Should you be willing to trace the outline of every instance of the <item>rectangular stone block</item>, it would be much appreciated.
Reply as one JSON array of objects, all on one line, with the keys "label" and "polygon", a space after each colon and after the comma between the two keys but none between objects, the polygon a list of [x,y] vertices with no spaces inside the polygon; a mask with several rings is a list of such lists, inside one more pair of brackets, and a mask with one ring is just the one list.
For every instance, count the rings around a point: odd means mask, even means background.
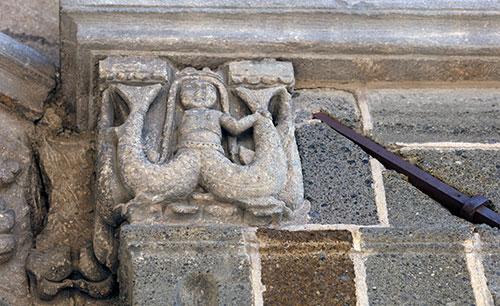
[{"label": "rectangular stone block", "polygon": [[323,123],[308,124],[296,129],[296,136],[298,148],[302,163],[305,199],[311,202],[310,219],[309,223],[330,224],[360,224],[365,225],[378,224],[377,210],[372,187],[373,182],[369,164],[369,156],[357,146],[347,139],[339,134]]},{"label": "rectangular stone block", "polygon": [[343,223],[348,224],[377,224],[378,220],[372,185],[372,179],[369,162],[369,156],[357,146],[324,124],[320,123],[311,123],[312,113],[323,111],[336,118],[345,124],[360,131],[361,127],[360,119],[355,100],[353,95],[345,91],[321,89],[322,90],[300,90],[295,93],[293,100],[296,110],[296,121],[298,125],[296,132],[296,139],[302,164],[305,198],[311,203],[310,218],[310,223],[331,224]]},{"label": "rectangular stone block", "polygon": [[293,95],[293,101],[296,111],[296,122],[299,124],[304,123],[308,120],[312,119],[312,113],[323,111],[340,121],[344,124],[361,132],[362,126],[356,100],[353,94],[347,91],[327,89],[304,89],[302,90],[296,90]]},{"label": "rectangular stone block", "polygon": [[249,257],[246,252],[241,228],[233,227],[216,227],[141,225],[126,225],[121,227],[120,248],[120,265],[119,276],[121,301],[129,305],[252,305],[252,291],[250,279]]},{"label": "rectangular stone block", "polygon": [[244,85],[249,86],[256,85],[260,83],[266,85],[278,84],[292,88],[295,80],[293,67],[291,62],[266,61],[262,62],[241,61],[239,62],[234,62],[229,64],[228,69],[228,82],[230,86],[240,86]]},{"label": "rectangular stone block", "polygon": [[495,211],[500,213],[500,152],[492,150],[457,150],[405,149],[400,153],[407,159],[414,163],[419,167],[469,196],[480,194],[490,199],[492,203],[489,207]]},{"label": "rectangular stone block", "polygon": [[352,238],[349,231],[285,231],[266,229],[258,229],[257,234],[260,246],[262,272],[262,282],[266,289],[264,293],[264,305],[356,305],[356,292],[354,280],[354,267],[348,253],[352,247]]},{"label": "rectangular stone block", "polygon": [[168,83],[171,74],[169,65],[166,60],[155,58],[122,57],[121,57],[109,57],[99,62],[99,78],[103,81],[127,82],[130,83],[136,82],[147,83],[156,83],[160,82],[164,83]]},{"label": "rectangular stone block", "polygon": [[364,228],[362,232],[362,250],[364,254],[366,271],[366,280],[370,305],[474,305],[475,301],[466,263],[463,242],[467,239],[472,239],[472,232],[467,228],[450,230],[436,229]]},{"label": "rectangular stone block", "polygon": [[451,142],[496,143],[500,142],[500,98],[497,88],[454,88],[438,89],[428,88],[424,89],[384,89],[371,91],[367,96],[367,101],[369,105],[373,124],[372,136],[379,142],[386,145],[396,143]]},{"label": "rectangular stone block", "polygon": [[471,223],[453,215],[443,206],[439,203],[435,201],[412,185],[407,181],[407,177],[394,171],[384,171],[383,175],[389,223],[391,226],[402,227],[443,227],[447,228],[452,227],[465,226]]}]

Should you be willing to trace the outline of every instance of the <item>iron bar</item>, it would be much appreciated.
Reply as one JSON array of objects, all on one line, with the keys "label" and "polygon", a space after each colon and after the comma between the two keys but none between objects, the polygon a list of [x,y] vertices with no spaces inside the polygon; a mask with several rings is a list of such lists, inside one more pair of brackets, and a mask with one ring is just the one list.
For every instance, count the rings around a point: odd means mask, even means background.
[{"label": "iron bar", "polygon": [[359,146],[370,155],[378,160],[388,169],[394,170],[407,176],[410,182],[420,190],[444,206],[454,214],[471,222],[476,223],[485,223],[493,227],[500,228],[500,215],[488,208],[486,204],[490,204],[490,200],[480,195],[469,197],[419,168],[409,163],[390,151],[342,124],[325,113],[320,112],[314,114],[313,117],[323,122]]}]

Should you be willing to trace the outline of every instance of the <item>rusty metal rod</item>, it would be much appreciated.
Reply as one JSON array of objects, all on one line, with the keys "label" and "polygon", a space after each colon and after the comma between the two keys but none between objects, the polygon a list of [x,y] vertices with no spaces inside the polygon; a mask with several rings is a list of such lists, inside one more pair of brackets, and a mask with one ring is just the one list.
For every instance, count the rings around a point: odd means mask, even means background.
[{"label": "rusty metal rod", "polygon": [[381,162],[386,168],[394,170],[407,176],[410,182],[420,190],[443,205],[455,215],[474,223],[485,223],[493,227],[500,228],[500,215],[489,209],[486,205],[490,203],[490,200],[480,195],[469,197],[424,171],[408,162],[367,138],[359,134],[350,128],[345,126],[325,113],[320,112],[313,114],[313,118],[318,119],[358,145],[366,152]]}]

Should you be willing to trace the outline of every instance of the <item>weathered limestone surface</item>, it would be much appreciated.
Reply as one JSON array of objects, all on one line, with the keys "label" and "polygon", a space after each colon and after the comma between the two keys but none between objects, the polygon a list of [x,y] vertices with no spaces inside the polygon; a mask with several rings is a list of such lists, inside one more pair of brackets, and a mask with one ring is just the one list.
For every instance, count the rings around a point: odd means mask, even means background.
[{"label": "weathered limestone surface", "polygon": [[304,3],[277,1],[231,1],[198,3],[189,0],[161,2],[155,0],[143,1],[140,7],[132,6],[130,2],[117,0],[99,1],[62,0],[61,5],[62,80],[69,110],[76,113],[76,128],[83,130],[95,127],[97,120],[98,105],[93,89],[97,85],[90,69],[104,56],[125,54],[144,55],[152,52],[167,57],[176,65],[215,68],[235,58],[256,59],[273,57],[292,62],[295,68],[297,82],[306,86],[316,86],[334,82],[405,81],[494,81],[500,79],[496,30],[500,27],[498,4],[485,0],[473,4],[469,1],[454,3],[443,1],[392,2],[386,1],[316,1]]},{"label": "weathered limestone surface", "polygon": [[40,196],[40,178],[27,134],[33,131],[33,125],[19,118],[4,108],[0,106],[0,304],[5,303],[9,305],[27,305],[31,303],[31,296],[28,290],[28,281],[24,267],[27,255],[33,244],[33,237],[41,228],[44,217],[45,203]]},{"label": "weathered limestone surface", "polygon": [[[69,288],[75,288],[95,298],[104,298],[109,296],[113,287],[114,278],[110,271],[98,264],[93,251],[92,242],[94,223],[94,203],[93,191],[95,182],[94,177],[95,165],[94,136],[91,132],[81,135],[43,135],[38,139],[37,148],[41,168],[44,178],[50,207],[44,229],[36,238],[35,248],[31,251],[26,263],[26,267],[30,280],[31,291],[35,294],[35,302],[42,305],[44,300],[53,299],[59,291]],[[73,300],[78,300],[82,303],[93,303],[89,297],[82,295],[76,291],[66,292],[56,297],[55,304],[67,305]]]},{"label": "weathered limestone surface", "polygon": [[2,17],[0,21],[0,32],[1,32],[32,48],[50,59],[53,63],[58,65],[59,61],[59,0],[26,0],[21,2],[4,1],[0,2],[0,10],[2,13]]},{"label": "weathered limestone surface", "polygon": [[131,305],[205,305],[209,306],[224,305],[252,305],[252,291],[250,279],[250,264],[241,228],[210,226],[206,227],[188,226],[154,226],[126,225],[121,228],[120,260],[121,264],[119,272],[120,291],[122,302]]},{"label": "weathered limestone surface", "polygon": [[55,68],[51,62],[46,58],[32,49],[0,32],[0,73],[2,77],[0,79],[0,103],[5,105],[13,110],[17,111],[31,120],[39,119],[42,115],[44,103],[55,86]]},{"label": "weathered limestone surface", "polygon": [[94,208],[92,191],[94,182],[94,137],[91,133],[77,137],[61,137],[47,136],[39,140],[38,152],[40,157],[40,166],[46,183],[50,206],[47,218],[47,223],[43,231],[37,237],[36,248],[40,250],[49,250],[56,246],[64,245],[71,247],[73,257],[79,252],[80,247],[92,241],[93,216]]}]

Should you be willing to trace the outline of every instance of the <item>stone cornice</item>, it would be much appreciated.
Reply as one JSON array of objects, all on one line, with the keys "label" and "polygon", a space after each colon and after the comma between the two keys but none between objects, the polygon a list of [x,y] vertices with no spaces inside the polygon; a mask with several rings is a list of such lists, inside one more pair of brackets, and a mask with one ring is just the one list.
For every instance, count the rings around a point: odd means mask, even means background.
[{"label": "stone cornice", "polygon": [[295,67],[297,87],[323,86],[334,83],[357,82],[483,81],[500,81],[499,51],[500,3],[490,1],[310,1],[306,4],[293,1],[206,1],[202,4],[192,1],[142,1],[139,6],[127,0],[88,1],[84,0],[63,0],[61,12],[63,86],[67,96],[76,97],[76,105],[69,101],[69,107],[77,112],[78,129],[92,128],[95,124],[96,110],[91,101],[95,71],[89,71],[97,60],[112,55],[154,56],[163,57],[180,66],[209,67],[213,69],[229,60],[275,58],[292,62]]}]

